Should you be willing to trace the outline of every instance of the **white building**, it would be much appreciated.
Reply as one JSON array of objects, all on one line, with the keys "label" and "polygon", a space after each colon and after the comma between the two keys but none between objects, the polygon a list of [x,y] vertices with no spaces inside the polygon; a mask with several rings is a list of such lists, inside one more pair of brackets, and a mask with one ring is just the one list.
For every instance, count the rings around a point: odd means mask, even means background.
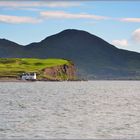
[{"label": "white building", "polygon": [[24,80],[36,80],[36,73],[24,73],[21,75],[21,79]]}]

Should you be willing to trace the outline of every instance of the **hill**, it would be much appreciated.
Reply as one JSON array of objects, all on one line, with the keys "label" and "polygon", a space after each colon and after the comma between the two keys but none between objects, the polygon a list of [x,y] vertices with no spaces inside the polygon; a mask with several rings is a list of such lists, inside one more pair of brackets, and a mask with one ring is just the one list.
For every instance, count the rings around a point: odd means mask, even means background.
[{"label": "hill", "polygon": [[66,60],[62,59],[44,59],[26,58],[1,58],[0,61],[0,78],[19,78],[19,77],[22,73],[35,72],[37,73],[37,79],[40,80],[74,80],[75,76],[73,71],[71,70],[74,70],[73,64],[70,62]]},{"label": "hill", "polygon": [[[26,46],[16,45],[18,44],[11,46],[13,47],[8,48],[8,45],[4,46],[5,45],[2,46],[0,40],[0,46],[1,46],[0,51],[1,52],[0,57],[21,57],[49,58],[63,58],[67,60],[70,60],[74,62],[77,69],[77,73],[80,78],[89,79],[140,79],[140,54],[138,53],[119,49],[100,38],[85,31],[70,29],[63,31],[59,33],[48,37],[41,41],[37,43],[32,43]],[[8,50],[6,53],[2,50],[4,49]],[[18,48],[19,49],[14,49],[14,48]]]}]

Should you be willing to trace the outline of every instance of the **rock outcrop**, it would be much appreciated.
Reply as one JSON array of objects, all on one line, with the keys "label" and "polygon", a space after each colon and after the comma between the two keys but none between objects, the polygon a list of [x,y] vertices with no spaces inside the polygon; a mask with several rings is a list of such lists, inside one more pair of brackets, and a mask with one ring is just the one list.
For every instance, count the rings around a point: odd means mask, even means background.
[{"label": "rock outcrop", "polygon": [[76,80],[76,69],[74,65],[75,64],[66,64],[62,65],[53,67],[51,67],[43,69],[44,80],[52,80],[56,81],[71,80]]}]

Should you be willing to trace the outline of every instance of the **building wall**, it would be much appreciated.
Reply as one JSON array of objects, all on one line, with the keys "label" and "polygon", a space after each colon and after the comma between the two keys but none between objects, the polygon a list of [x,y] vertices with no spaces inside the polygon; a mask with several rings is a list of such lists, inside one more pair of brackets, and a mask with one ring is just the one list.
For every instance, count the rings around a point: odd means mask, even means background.
[{"label": "building wall", "polygon": [[22,75],[21,79],[24,80],[36,80],[36,74],[32,75]]}]

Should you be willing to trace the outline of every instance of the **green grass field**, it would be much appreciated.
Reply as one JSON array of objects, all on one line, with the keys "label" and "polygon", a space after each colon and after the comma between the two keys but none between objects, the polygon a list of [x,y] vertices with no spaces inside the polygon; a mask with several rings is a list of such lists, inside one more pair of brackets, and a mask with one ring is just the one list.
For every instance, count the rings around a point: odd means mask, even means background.
[{"label": "green grass field", "polygon": [[0,58],[0,77],[18,77],[21,73],[28,72],[35,72],[41,75],[41,70],[48,67],[60,66],[61,65],[68,64],[66,65],[70,64],[70,62],[66,60],[62,59],[44,59],[28,58]]}]

